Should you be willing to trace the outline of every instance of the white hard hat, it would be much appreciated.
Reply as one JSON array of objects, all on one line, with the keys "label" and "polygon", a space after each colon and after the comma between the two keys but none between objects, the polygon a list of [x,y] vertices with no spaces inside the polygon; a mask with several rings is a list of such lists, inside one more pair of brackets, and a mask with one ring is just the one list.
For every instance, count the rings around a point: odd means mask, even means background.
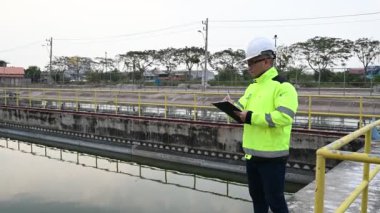
[{"label": "white hard hat", "polygon": [[274,44],[272,40],[264,37],[259,37],[252,40],[251,40],[247,47],[246,52],[246,58],[242,61],[246,61],[252,58],[262,55],[268,54],[273,56],[274,59],[275,57],[275,53],[276,49]]}]

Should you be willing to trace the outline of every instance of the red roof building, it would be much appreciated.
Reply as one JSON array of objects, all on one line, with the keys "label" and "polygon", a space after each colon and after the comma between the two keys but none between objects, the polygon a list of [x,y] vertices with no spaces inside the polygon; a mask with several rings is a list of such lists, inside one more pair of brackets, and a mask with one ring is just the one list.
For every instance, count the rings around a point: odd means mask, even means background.
[{"label": "red roof building", "polygon": [[20,67],[0,67],[0,86],[19,86],[24,84],[28,82],[26,80],[24,77],[25,72],[24,68]]},{"label": "red roof building", "polygon": [[363,75],[364,73],[364,68],[349,68],[348,71],[350,74],[355,74],[359,75],[359,74]]},{"label": "red roof building", "polygon": [[0,67],[0,77],[5,77],[20,78],[24,78],[24,74],[25,74],[24,68],[20,67]]}]

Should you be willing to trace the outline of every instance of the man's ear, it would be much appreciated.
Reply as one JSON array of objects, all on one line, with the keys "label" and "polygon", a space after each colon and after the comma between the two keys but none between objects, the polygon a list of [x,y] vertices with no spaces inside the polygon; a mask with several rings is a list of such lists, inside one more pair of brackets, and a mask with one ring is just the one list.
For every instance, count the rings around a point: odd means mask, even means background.
[{"label": "man's ear", "polygon": [[267,67],[268,65],[268,68],[272,66],[273,64],[273,60],[271,59],[265,59],[265,66]]}]

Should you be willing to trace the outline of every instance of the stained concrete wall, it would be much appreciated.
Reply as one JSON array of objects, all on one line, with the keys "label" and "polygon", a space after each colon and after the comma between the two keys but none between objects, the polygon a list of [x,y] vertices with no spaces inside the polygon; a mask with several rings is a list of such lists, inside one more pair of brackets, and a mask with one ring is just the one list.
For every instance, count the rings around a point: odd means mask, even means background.
[{"label": "stained concrete wall", "polygon": [[144,140],[169,144],[183,145],[213,150],[217,150],[231,152],[241,152],[241,140],[242,128],[228,127],[220,125],[214,125],[210,126],[204,125],[195,125],[190,123],[180,122],[163,122],[162,120],[146,119],[131,119],[123,116],[117,117],[111,117],[100,115],[63,113],[51,111],[31,111],[16,109],[0,109],[0,121],[40,127],[98,135],[116,137],[139,140]]},{"label": "stained concrete wall", "polygon": [[[32,110],[12,108],[0,108],[0,122],[16,123],[24,125],[90,134],[102,136],[106,136],[138,140],[143,140],[167,144],[180,145],[211,150],[231,152],[242,152],[241,143],[242,128],[238,126],[210,125],[205,125],[175,121],[164,121],[160,119],[148,118],[134,118],[122,116],[108,116],[103,114],[85,113],[78,114],[71,112],[63,112],[52,110],[42,110],[40,109]],[[315,150],[339,138],[339,136],[326,135],[314,133],[305,133],[293,131],[291,143],[290,160],[291,162],[315,165]],[[356,150],[361,146],[360,142],[343,148],[347,150]],[[328,161],[327,166],[333,167],[338,162],[334,161]]]}]

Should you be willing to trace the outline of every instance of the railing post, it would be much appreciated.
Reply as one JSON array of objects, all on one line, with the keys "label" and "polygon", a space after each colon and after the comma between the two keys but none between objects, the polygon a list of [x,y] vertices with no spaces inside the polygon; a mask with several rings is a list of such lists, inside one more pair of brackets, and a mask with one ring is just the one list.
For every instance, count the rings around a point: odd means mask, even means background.
[{"label": "railing post", "polygon": [[[46,97],[45,96],[45,90],[43,87],[42,92],[42,99],[41,103],[45,103],[43,105],[44,110],[47,106],[48,102],[48,101]],[[46,100],[45,101],[45,102],[42,101]]]},{"label": "railing post", "polygon": [[6,93],[6,89],[4,89],[4,105],[7,106],[7,100]]},{"label": "railing post", "polygon": [[323,213],[324,209],[324,201],[325,181],[325,158],[320,153],[319,155],[317,150],[317,156],[316,175],[316,181],[315,185],[316,189],[315,190],[315,197],[314,212],[317,213]]},{"label": "railing post", "polygon": [[19,99],[20,93],[18,88],[16,91],[16,106],[19,106]]},{"label": "railing post", "polygon": [[197,97],[195,93],[194,93],[193,97],[194,95],[194,112],[193,110],[194,121],[196,121],[196,116],[197,118],[196,114],[197,116]]},{"label": "railing post", "polygon": [[75,90],[75,95],[76,107],[76,111],[79,111],[79,101],[78,94],[78,90]]},{"label": "railing post", "polygon": [[167,116],[167,93],[165,93],[164,98],[164,117],[166,120]]},{"label": "railing post", "polygon": [[359,111],[360,109],[359,118],[359,127],[360,129],[363,125],[363,98],[361,95],[360,100],[360,107]]},{"label": "railing post", "polygon": [[62,108],[61,103],[62,105],[61,100],[61,92],[59,89],[58,94],[58,104],[57,109],[61,110]]},{"label": "railing post", "polygon": [[115,114],[118,114],[118,95],[119,91],[116,91],[115,94]]},{"label": "railing post", "polygon": [[138,116],[141,116],[141,95],[139,91],[138,96]]},{"label": "railing post", "polygon": [[[369,177],[369,170],[370,164],[368,163],[364,163],[363,166],[363,181],[364,181],[368,183],[366,187],[364,188],[362,192],[361,211],[362,213],[366,213],[367,212],[368,200],[368,195]],[[371,130],[365,133],[365,142],[364,153],[369,154],[370,154],[371,150]]]},{"label": "railing post", "polygon": [[96,113],[98,110],[97,102],[96,98],[97,100],[96,94],[96,90],[94,90],[94,95],[93,104],[95,109],[94,110]]},{"label": "railing post", "polygon": [[31,92],[31,90],[29,87],[28,91],[29,105],[29,107],[32,107]]},{"label": "railing post", "polygon": [[312,102],[311,96],[308,96],[308,104],[309,102],[308,109],[308,128],[310,131],[311,127],[311,110],[312,104],[311,106]]}]

